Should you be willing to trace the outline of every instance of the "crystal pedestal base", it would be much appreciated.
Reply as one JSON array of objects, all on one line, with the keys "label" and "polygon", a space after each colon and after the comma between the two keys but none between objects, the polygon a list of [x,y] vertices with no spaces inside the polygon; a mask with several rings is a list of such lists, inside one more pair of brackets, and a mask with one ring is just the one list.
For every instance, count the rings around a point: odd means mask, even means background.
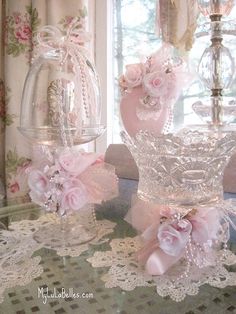
[{"label": "crystal pedestal base", "polygon": [[88,227],[82,225],[78,225],[77,223],[68,223],[64,226],[60,225],[49,226],[43,227],[36,232],[33,237],[36,242],[40,243],[44,243],[45,246],[54,249],[64,247],[73,247],[87,243],[94,239],[97,235],[97,232],[96,228],[92,229]]}]

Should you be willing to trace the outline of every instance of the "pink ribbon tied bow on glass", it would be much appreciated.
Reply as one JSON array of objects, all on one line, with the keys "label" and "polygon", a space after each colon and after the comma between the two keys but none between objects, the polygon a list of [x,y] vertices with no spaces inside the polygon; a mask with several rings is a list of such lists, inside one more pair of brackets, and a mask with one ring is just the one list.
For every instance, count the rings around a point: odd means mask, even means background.
[{"label": "pink ribbon tied bow on glass", "polygon": [[89,33],[84,30],[81,26],[80,20],[76,17],[72,19],[72,20],[68,26],[66,32],[62,31],[58,27],[50,25],[47,25],[41,28],[37,34],[37,40],[39,44],[40,48],[46,48],[50,50],[53,48],[63,48],[67,49],[73,44],[83,45],[86,42],[90,41],[91,37]]},{"label": "pink ribbon tied bow on glass", "polygon": [[144,242],[144,246],[137,253],[137,257],[140,262],[145,265],[146,271],[151,275],[162,275],[183,257],[187,258],[189,263],[194,263],[201,267],[205,266],[210,263],[211,257],[211,249],[214,241],[217,237],[217,233],[220,227],[220,216],[218,211],[214,208],[209,208],[189,209],[186,214],[181,214],[170,208],[166,209],[160,213],[160,225],[153,224],[146,229],[142,234],[142,238]]},{"label": "pink ribbon tied bow on glass", "polygon": [[[56,59],[61,65],[60,71],[66,73],[63,79],[55,74],[55,78],[52,82],[63,85],[59,88],[66,88],[69,83],[74,94],[74,111],[68,113],[66,124],[76,126],[76,134],[80,132],[83,124],[82,113],[78,114],[79,111],[81,111],[80,107],[87,108],[89,103],[91,118],[96,121],[98,113],[96,109],[96,103],[99,97],[97,89],[94,89],[95,80],[98,82],[97,74],[93,71],[95,68],[90,57],[90,52],[83,45],[90,40],[90,34],[84,30],[79,19],[75,17],[64,31],[55,26],[47,25],[41,28],[37,34],[37,38],[36,55],[42,56],[45,59]],[[52,119],[55,125],[60,118],[60,113],[64,109],[57,106],[58,110],[52,110]],[[73,142],[68,135],[67,143],[64,143],[65,146],[72,146]],[[94,72],[94,78],[91,80],[91,71]],[[71,74],[71,80],[69,79]]]}]

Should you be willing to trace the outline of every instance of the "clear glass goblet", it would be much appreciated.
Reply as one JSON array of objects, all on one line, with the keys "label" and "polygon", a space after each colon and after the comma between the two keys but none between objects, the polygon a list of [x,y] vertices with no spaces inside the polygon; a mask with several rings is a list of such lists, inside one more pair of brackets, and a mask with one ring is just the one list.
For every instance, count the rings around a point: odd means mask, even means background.
[{"label": "clear glass goblet", "polygon": [[[25,82],[22,99],[19,131],[33,144],[37,144],[52,157],[54,153],[60,147],[65,150],[70,151],[74,154],[74,146],[90,142],[94,140],[104,132],[105,128],[101,123],[101,108],[100,89],[98,77],[94,66],[88,56],[88,52],[80,43],[81,33],[76,25],[70,27],[67,33],[63,37],[59,29],[51,26],[47,26],[38,34],[39,48],[39,52],[32,65],[29,71]],[[54,197],[56,192],[59,196],[63,188],[62,184],[56,183],[52,189],[56,190],[54,195],[52,191],[48,191],[48,199],[35,202],[50,210],[53,208],[55,212],[61,216],[61,223],[57,224],[51,229],[47,227],[41,229],[35,235],[36,240],[40,241],[47,236],[49,240],[51,247],[61,245],[70,246],[88,242],[96,236],[96,218],[93,210],[93,206],[88,206],[87,212],[90,212],[94,222],[94,226],[75,223],[71,219],[69,223],[63,219],[67,216],[67,212],[71,212],[71,208],[61,210],[60,197]],[[58,170],[54,170],[49,178],[50,183],[58,174]]]}]

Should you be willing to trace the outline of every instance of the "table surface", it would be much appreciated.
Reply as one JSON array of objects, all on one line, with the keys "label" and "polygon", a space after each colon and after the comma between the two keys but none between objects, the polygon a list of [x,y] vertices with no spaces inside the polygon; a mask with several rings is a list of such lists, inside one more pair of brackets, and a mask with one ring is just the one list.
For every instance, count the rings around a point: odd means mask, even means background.
[{"label": "table surface", "polygon": [[[119,288],[107,289],[100,277],[107,272],[108,268],[94,268],[85,260],[93,255],[95,251],[109,250],[109,244],[105,243],[98,246],[90,246],[90,249],[78,257],[63,257],[57,256],[56,251],[43,248],[34,253],[34,256],[40,255],[42,259],[41,261],[44,271],[40,276],[27,285],[23,287],[18,286],[13,289],[6,290],[4,294],[4,301],[0,305],[0,314],[26,314],[30,313],[61,314],[65,313],[88,314],[111,314],[115,313],[126,314],[142,314],[146,313],[161,314],[195,314],[200,313],[219,314],[236,313],[236,287],[229,287],[222,289],[214,288],[207,285],[203,286],[197,296],[188,296],[184,301],[177,303],[173,301],[168,297],[163,299],[156,294],[155,287],[143,287],[137,288],[132,291],[123,291]],[[115,230],[109,237],[110,239],[131,236],[135,236],[134,230],[122,219],[130,206],[130,202],[131,196],[137,185],[136,181],[128,180],[120,180],[120,196],[97,209],[97,219],[109,219],[117,223]],[[37,206],[19,200],[17,205],[13,203],[7,206],[2,205],[0,209],[0,221],[6,225],[13,221],[25,219],[36,219],[41,213]],[[48,288],[51,292],[55,287],[59,293],[63,287],[66,289],[73,288],[75,292],[80,293],[87,292],[93,294],[93,298],[83,299],[49,299],[47,303],[43,305],[43,299],[38,297],[38,287]],[[233,234],[230,244],[231,249],[236,251],[235,238]]]}]

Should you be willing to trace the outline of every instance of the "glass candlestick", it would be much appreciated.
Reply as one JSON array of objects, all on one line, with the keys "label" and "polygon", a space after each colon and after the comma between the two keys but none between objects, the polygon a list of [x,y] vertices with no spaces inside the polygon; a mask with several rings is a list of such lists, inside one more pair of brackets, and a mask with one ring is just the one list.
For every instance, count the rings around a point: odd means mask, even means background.
[{"label": "glass candlestick", "polygon": [[198,0],[198,2],[199,8],[202,13],[204,16],[217,15],[221,15],[225,16],[229,15],[231,11],[235,4],[235,1],[233,0]]}]

